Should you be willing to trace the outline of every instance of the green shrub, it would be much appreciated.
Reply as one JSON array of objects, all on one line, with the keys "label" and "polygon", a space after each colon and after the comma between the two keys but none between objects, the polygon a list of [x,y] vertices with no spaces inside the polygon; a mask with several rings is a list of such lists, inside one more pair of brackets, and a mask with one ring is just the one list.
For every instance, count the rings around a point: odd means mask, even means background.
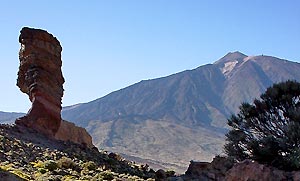
[{"label": "green shrub", "polygon": [[64,168],[68,169],[69,168],[73,169],[76,165],[76,164],[73,160],[69,158],[64,156],[65,157],[60,158],[57,162],[57,166],[60,168]]},{"label": "green shrub", "polygon": [[48,171],[53,171],[58,168],[58,166],[56,162],[52,160],[48,160],[44,162],[44,168],[50,170]]},{"label": "green shrub", "polygon": [[300,83],[293,81],[286,81],[286,82],[275,84],[272,87],[268,88],[266,92],[260,96],[260,99],[256,99],[253,104],[243,103],[240,107],[240,112],[236,115],[232,115],[230,119],[228,119],[228,125],[232,127],[232,129],[226,136],[227,143],[225,146],[225,151],[227,155],[234,158],[239,161],[246,159],[252,159],[262,163],[268,164],[284,170],[300,170]]},{"label": "green shrub", "polygon": [[43,168],[39,168],[38,170],[41,174],[45,174],[47,171],[47,170]]},{"label": "green shrub", "polygon": [[114,175],[109,171],[108,170],[100,173],[100,178],[104,179],[105,180],[113,180],[114,179]]},{"label": "green shrub", "polygon": [[171,177],[175,176],[175,171],[171,170],[167,170],[166,173],[167,177]]},{"label": "green shrub", "polygon": [[84,168],[82,169],[95,170],[97,169],[97,166],[93,161],[90,161],[83,163],[82,167]]}]

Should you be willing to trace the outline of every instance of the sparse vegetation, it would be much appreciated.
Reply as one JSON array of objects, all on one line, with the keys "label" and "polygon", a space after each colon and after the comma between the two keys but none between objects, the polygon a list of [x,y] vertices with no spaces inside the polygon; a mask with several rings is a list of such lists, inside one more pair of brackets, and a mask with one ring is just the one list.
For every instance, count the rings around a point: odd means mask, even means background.
[{"label": "sparse vegetation", "polygon": [[[45,139],[40,135],[36,135],[36,133],[28,133],[26,130],[18,131],[18,128],[12,126],[0,125],[0,171],[10,173],[5,175],[15,176],[17,179],[24,180],[90,180],[154,180],[155,175],[147,169],[143,169],[142,166],[138,166],[132,162],[123,159],[120,155],[114,154],[108,154],[105,152],[100,152],[95,149],[90,149],[77,144],[60,142],[52,140]],[[45,146],[47,145],[52,145],[52,147]],[[33,140],[27,140],[33,138]]]},{"label": "sparse vegetation", "polygon": [[300,170],[300,83],[293,81],[286,81],[286,82],[275,84],[271,87],[267,89],[265,93],[261,95],[260,99],[256,99],[253,104],[243,103],[240,107],[240,111],[237,115],[233,115],[228,121],[228,125],[232,127],[232,130],[226,135],[228,143],[225,146],[225,150],[228,155],[239,161],[246,159],[251,159],[274,166],[281,169],[288,170]]}]

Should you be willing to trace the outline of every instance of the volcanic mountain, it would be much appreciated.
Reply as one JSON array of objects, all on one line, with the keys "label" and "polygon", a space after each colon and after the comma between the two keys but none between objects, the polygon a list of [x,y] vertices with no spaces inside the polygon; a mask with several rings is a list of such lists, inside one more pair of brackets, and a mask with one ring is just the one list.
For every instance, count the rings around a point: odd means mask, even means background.
[{"label": "volcanic mountain", "polygon": [[71,106],[64,108],[62,114],[63,118],[71,121],[80,126],[85,127],[92,136],[94,144],[101,149],[117,152],[128,158],[141,162],[146,162],[153,167],[174,169],[179,172],[185,171],[190,160],[211,161],[212,157],[222,153],[222,148],[225,141],[224,136],[227,131],[226,120],[232,113],[236,113],[240,104],[244,102],[251,102],[273,84],[290,79],[300,81],[300,64],[270,56],[248,56],[239,52],[233,52],[226,55],[214,63],[201,66],[192,70],[188,70],[165,77],[151,80],[145,80],[120,90],[111,93],[103,97],[90,102]]}]

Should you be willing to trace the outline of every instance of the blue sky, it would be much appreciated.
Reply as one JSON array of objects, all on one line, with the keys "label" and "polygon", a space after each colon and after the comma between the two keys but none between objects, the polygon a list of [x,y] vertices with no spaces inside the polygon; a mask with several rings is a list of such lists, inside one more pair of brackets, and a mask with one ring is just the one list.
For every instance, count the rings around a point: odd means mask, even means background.
[{"label": "blue sky", "polygon": [[49,0],[45,1],[35,0],[20,1],[14,0],[1,1],[0,12],[1,31],[0,36],[1,61],[0,82],[2,89],[0,97],[0,111],[26,112],[30,107],[28,96],[20,92],[16,84],[17,73],[19,64],[18,53],[20,46],[18,42],[19,31],[25,26],[44,29],[56,36],[63,47],[63,73],[66,81],[64,85],[65,93],[63,100],[63,106],[90,101],[140,81],[164,76],[216,61],[227,53],[238,50],[248,55],[270,55],[300,63],[300,0],[176,0],[103,0],[75,1]]}]

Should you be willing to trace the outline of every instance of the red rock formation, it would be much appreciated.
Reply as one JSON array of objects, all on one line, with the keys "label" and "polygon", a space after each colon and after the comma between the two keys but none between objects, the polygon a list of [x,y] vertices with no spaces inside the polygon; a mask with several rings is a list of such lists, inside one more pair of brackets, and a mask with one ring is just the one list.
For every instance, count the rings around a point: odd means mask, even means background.
[{"label": "red rock formation", "polygon": [[63,120],[59,129],[55,135],[55,139],[61,140],[64,141],[69,141],[87,146],[88,147],[94,147],[92,143],[92,138],[85,129],[77,126],[73,123]]},{"label": "red rock formation", "polygon": [[224,157],[216,156],[211,163],[207,162],[197,162],[191,161],[191,162],[184,176],[183,175],[184,180],[198,180],[196,179],[203,180],[224,180],[227,171],[233,166],[234,162],[232,159],[229,159]]},{"label": "red rock formation", "polygon": [[64,80],[61,69],[62,64],[61,55],[62,48],[58,40],[50,34],[43,30],[24,27],[21,31],[19,41],[21,44],[21,48],[19,53],[20,65],[18,75],[17,85],[19,86],[20,90],[28,95],[32,105],[26,116],[19,118],[16,122],[16,124],[23,125],[33,128],[49,136],[53,137],[58,130],[61,122],[61,99],[63,95],[63,86]]},{"label": "red rock formation", "polygon": [[21,31],[19,41],[21,44],[21,48],[19,54],[20,64],[19,68],[17,84],[22,92],[26,93],[32,103],[32,107],[25,116],[16,120],[16,124],[20,126],[25,126],[36,130],[41,133],[46,135],[51,138],[66,141],[70,141],[88,146],[89,147],[93,147],[91,136],[86,131],[84,128],[78,127],[74,124],[66,121],[62,121],[61,116],[61,101],[63,94],[63,86],[64,80],[61,69],[62,64],[61,57],[62,48],[58,40],[54,36],[43,30],[24,27]]},{"label": "red rock formation", "polygon": [[188,180],[206,180],[229,181],[239,181],[260,180],[300,180],[300,171],[293,171],[291,172],[280,170],[274,167],[258,163],[258,162],[250,160],[245,160],[238,163],[234,163],[232,159],[216,156],[211,163],[205,162],[191,162],[185,174],[176,179],[179,180],[179,179]]},{"label": "red rock formation", "polygon": [[241,181],[256,180],[288,180],[289,174],[292,178],[293,176],[288,172],[286,172],[266,165],[260,164],[257,162],[249,160],[246,160],[240,163],[236,163],[226,174],[225,180],[228,181],[233,181],[237,180]]}]

